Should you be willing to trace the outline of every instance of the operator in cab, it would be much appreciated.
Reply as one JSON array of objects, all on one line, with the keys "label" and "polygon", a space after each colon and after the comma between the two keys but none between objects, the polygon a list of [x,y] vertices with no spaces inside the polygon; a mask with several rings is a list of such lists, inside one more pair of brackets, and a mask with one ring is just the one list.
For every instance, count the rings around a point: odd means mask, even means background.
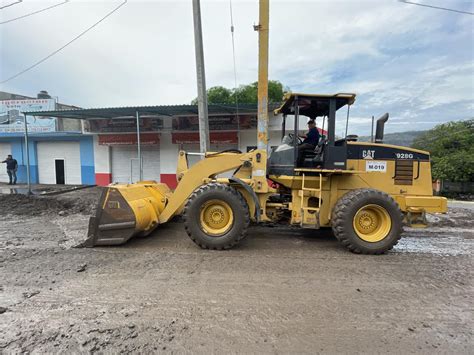
[{"label": "operator in cab", "polygon": [[303,155],[304,151],[313,151],[319,142],[320,136],[318,129],[316,127],[316,121],[312,119],[308,121],[308,131],[305,135],[299,136],[304,139],[298,147],[298,165],[301,165],[304,154]]}]

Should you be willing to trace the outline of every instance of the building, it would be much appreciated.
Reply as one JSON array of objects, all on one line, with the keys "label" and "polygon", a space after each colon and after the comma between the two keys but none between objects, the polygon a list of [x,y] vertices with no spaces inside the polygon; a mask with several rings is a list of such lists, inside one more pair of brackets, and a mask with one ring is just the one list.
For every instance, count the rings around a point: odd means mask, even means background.
[{"label": "building", "polygon": [[[30,179],[31,183],[53,184],[95,184],[93,150],[93,137],[82,134],[82,122],[78,120],[52,117],[42,117],[26,115],[29,137],[29,149]],[[78,107],[58,103],[56,98],[51,97],[46,91],[40,91],[36,98],[4,92],[0,92],[0,157],[2,161],[10,153],[18,162],[19,166],[17,174],[19,183],[25,183],[27,179],[26,167],[27,163],[25,139],[25,117],[24,112],[78,109]],[[0,170],[0,182],[9,182],[4,165]]]},{"label": "building", "polygon": [[[179,151],[199,152],[198,109],[196,105],[164,105],[158,106],[123,107],[82,109],[71,107],[47,110],[28,111],[39,120],[46,118],[56,120],[56,129],[45,133],[32,132],[29,136],[30,148],[31,182],[49,184],[90,184],[105,185],[116,182],[125,183],[137,182],[140,178],[138,151],[137,116],[140,123],[140,147],[143,166],[142,174],[144,180],[154,180],[166,183],[173,189],[176,185],[176,165]],[[244,151],[256,148],[257,134],[257,104],[242,104],[238,107],[226,105],[209,105],[209,118],[211,151],[221,151],[230,149]],[[24,136],[24,131],[0,135],[0,157],[10,152],[19,160],[19,174],[20,182],[26,181],[26,166]],[[272,114],[273,107],[269,107],[269,146],[276,146],[280,144],[282,118]],[[293,129],[293,119],[289,117],[286,123],[287,130]],[[198,155],[189,158],[191,164],[199,159]],[[302,120],[300,130],[307,128]],[[64,129],[75,125],[73,130]],[[5,181],[5,177],[0,177],[0,181]],[[28,120],[28,127],[33,126]]]},{"label": "building", "polygon": [[[93,139],[93,151],[95,183],[99,185],[106,185],[113,182],[128,183],[138,181],[140,176],[138,155],[137,116],[138,112],[140,124],[140,144],[143,163],[143,179],[161,181],[172,187],[176,187],[176,166],[179,149],[194,152],[199,152],[198,110],[196,105],[125,107],[54,111],[35,114],[83,120],[83,134]],[[256,147],[257,115],[257,106],[253,104],[245,105],[241,104],[237,110],[235,106],[217,105],[209,105],[209,116],[211,151],[220,151],[230,149],[247,151]],[[278,145],[281,140],[281,117],[272,117],[269,124],[269,133],[270,145]],[[200,157],[190,157],[191,162],[196,161]],[[294,127],[289,119],[286,127]]]}]

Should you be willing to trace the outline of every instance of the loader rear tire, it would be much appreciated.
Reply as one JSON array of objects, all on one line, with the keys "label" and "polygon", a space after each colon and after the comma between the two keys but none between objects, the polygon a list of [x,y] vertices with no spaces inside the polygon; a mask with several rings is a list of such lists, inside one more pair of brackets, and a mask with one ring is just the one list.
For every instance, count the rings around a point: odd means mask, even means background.
[{"label": "loader rear tire", "polygon": [[403,216],[397,203],[392,197],[381,191],[373,189],[358,189],[349,192],[342,196],[337,202],[332,211],[332,228],[335,236],[346,248],[355,253],[362,254],[382,254],[391,249],[396,245],[401,237],[402,229]]},{"label": "loader rear tire", "polygon": [[202,186],[195,191],[189,198],[184,208],[184,221],[185,229],[189,237],[199,246],[204,249],[210,249],[219,250],[230,249],[246,237],[247,230],[250,220],[250,216],[248,206],[242,195],[236,190],[228,185],[217,183],[211,183]]}]

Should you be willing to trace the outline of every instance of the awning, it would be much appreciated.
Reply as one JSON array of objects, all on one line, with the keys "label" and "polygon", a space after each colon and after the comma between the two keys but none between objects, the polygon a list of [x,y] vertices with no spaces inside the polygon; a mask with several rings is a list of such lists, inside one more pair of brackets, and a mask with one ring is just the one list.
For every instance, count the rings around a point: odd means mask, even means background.
[{"label": "awning", "polygon": [[[198,115],[198,109],[197,105],[161,105],[159,106],[139,106],[121,107],[99,108],[64,110],[49,111],[23,112],[28,115],[43,117],[51,117],[75,119],[119,119],[135,117],[138,111],[140,117],[170,117],[175,116]],[[232,105],[210,104],[208,110],[210,116],[220,114],[257,114],[257,104],[239,104],[238,107]],[[269,105],[269,111],[275,109],[277,105]]]}]

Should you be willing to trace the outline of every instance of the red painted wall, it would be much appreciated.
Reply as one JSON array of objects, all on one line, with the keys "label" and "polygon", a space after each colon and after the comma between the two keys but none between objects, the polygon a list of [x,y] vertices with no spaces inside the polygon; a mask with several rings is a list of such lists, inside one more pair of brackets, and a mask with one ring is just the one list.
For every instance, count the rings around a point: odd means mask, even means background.
[{"label": "red painted wall", "polygon": [[[137,145],[137,134],[129,134],[99,134],[98,136],[99,142],[98,140],[99,145]],[[154,145],[159,144],[160,138],[159,133],[140,133],[140,140],[142,145]]]},{"label": "red painted wall", "polygon": [[110,173],[96,173],[95,175],[96,185],[102,186],[106,186],[112,182],[112,174]]},{"label": "red painted wall", "polygon": [[176,174],[160,174],[160,179],[161,183],[164,183],[168,185],[170,189],[175,189],[177,185]]},{"label": "red painted wall", "polygon": [[[210,131],[210,144],[221,143],[231,143],[238,144],[238,139],[237,132],[233,131],[229,132],[224,132]],[[195,132],[172,132],[172,143],[174,144],[199,143],[199,133]]]}]

